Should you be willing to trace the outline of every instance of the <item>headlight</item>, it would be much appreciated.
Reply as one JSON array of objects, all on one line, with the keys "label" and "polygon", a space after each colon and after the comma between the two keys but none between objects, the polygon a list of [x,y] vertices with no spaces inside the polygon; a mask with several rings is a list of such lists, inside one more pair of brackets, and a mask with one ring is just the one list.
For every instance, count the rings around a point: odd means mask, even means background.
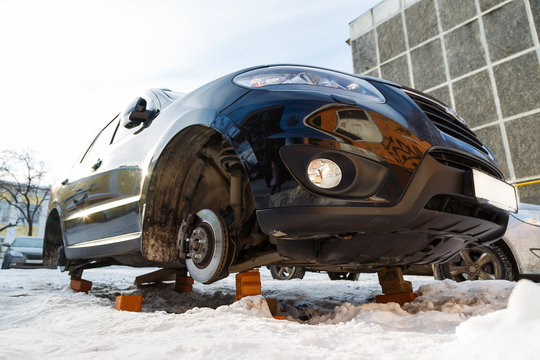
[{"label": "headlight", "polygon": [[307,172],[309,180],[315,185],[322,188],[326,189],[333,188],[339,185],[342,179],[342,173],[341,169],[334,161],[327,159],[322,158],[318,158],[310,162],[308,166]]},{"label": "headlight", "polygon": [[9,252],[12,257],[24,257],[24,254],[20,252],[16,251],[11,251]]},{"label": "headlight", "polygon": [[278,88],[281,90],[290,89],[294,89],[294,85],[304,85],[317,86],[342,90],[375,102],[384,103],[386,98],[372,85],[368,81],[349,75],[337,72],[300,66],[272,66],[270,67],[260,68],[243,73],[235,77],[233,81],[240,86],[252,89],[267,87],[269,90]]}]

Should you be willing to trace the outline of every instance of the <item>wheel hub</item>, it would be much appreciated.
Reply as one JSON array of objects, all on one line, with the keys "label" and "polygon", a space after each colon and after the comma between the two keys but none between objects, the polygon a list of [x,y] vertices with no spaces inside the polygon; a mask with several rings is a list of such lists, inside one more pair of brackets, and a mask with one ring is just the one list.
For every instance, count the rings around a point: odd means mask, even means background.
[{"label": "wheel hub", "polygon": [[214,240],[212,232],[205,224],[201,224],[193,230],[191,238],[188,239],[188,248],[189,250],[188,255],[197,267],[204,267],[208,263],[212,256],[213,252]]},{"label": "wheel hub", "polygon": [[196,215],[197,219],[197,224],[191,234],[190,238],[186,240],[188,244],[188,257],[186,260],[186,265],[191,277],[198,282],[209,284],[227,276],[229,267],[232,261],[232,254],[230,248],[230,242],[227,228],[223,219],[212,210],[202,209]]},{"label": "wheel hub", "polygon": [[449,272],[452,278],[456,281],[471,280],[482,279],[486,280],[491,279],[501,279],[503,270],[500,264],[496,262],[495,252],[488,247],[477,247],[475,248],[462,250],[459,255],[452,261],[448,263]]}]

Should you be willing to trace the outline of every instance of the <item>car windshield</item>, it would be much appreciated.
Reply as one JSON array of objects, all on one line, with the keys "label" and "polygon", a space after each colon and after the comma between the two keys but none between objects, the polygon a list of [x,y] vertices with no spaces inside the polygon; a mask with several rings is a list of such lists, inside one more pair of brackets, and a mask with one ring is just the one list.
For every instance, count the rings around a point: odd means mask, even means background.
[{"label": "car windshield", "polygon": [[17,238],[12,242],[12,247],[19,247],[38,248],[42,248],[43,246],[43,239],[39,238]]},{"label": "car windshield", "polygon": [[169,97],[173,101],[182,97],[186,95],[185,94],[178,92],[164,89],[164,94]]}]

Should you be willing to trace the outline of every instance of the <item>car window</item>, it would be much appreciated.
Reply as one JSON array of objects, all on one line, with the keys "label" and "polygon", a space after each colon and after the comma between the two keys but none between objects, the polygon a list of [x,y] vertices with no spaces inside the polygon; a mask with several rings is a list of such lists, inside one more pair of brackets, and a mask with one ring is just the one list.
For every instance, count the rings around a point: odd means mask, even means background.
[{"label": "car window", "polygon": [[117,120],[118,116],[116,116],[113,120],[108,123],[99,133],[93,141],[81,160],[81,163],[86,160],[90,159],[91,161],[95,161],[106,148],[111,144],[114,133],[118,124]]},{"label": "car window", "polygon": [[43,246],[43,239],[39,238],[17,238],[12,242],[12,247],[19,247],[38,248],[42,248]]}]

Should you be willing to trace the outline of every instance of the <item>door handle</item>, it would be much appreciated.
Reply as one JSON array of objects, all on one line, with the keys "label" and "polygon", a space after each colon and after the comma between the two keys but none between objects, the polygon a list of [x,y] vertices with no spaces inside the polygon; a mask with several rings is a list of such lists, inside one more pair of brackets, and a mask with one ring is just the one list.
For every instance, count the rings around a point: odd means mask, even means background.
[{"label": "door handle", "polygon": [[94,164],[92,166],[92,170],[95,171],[102,165],[102,161],[101,159],[97,159],[99,160]]}]

